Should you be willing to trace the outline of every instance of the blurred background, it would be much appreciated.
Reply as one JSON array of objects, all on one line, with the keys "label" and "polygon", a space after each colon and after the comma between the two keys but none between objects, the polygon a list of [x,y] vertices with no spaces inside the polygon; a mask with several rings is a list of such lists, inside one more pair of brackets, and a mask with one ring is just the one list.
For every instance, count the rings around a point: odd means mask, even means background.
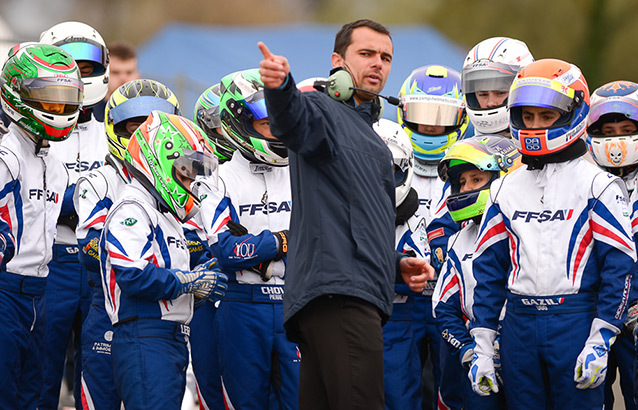
[{"label": "blurred background", "polygon": [[284,0],[241,0],[237,1],[195,0],[0,0],[0,55],[4,57],[8,47],[22,41],[37,41],[41,32],[57,23],[69,20],[81,21],[95,27],[108,43],[117,40],[126,40],[137,48],[141,76],[162,81],[178,95],[184,115],[191,116],[196,99],[203,91],[227,73],[257,66],[261,56],[256,46],[257,41],[264,41],[273,52],[289,57],[293,75],[297,81],[310,77],[327,76],[335,33],[343,23],[362,18],[370,18],[389,26],[393,36],[395,53],[392,70],[384,91],[387,95],[396,95],[403,81],[414,68],[428,64],[444,64],[460,71],[466,52],[482,39],[495,36],[507,36],[525,41],[536,59],[551,57],[560,58],[576,64],[582,69],[592,90],[607,82],[620,79],[636,81],[635,67],[638,57],[633,52],[638,34],[638,0],[391,0]]}]

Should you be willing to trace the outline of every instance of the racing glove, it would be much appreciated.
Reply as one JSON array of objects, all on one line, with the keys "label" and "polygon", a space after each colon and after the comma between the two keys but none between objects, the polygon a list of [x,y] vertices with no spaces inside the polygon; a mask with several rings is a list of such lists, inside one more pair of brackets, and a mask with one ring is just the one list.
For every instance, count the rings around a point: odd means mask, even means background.
[{"label": "racing glove", "polygon": [[268,260],[250,268],[249,270],[256,273],[260,275],[261,279],[265,282],[269,281],[273,274],[274,260]]},{"label": "racing glove", "polygon": [[223,297],[227,288],[227,276],[223,274],[217,265],[217,259],[214,258],[197,266],[190,272],[175,271],[174,273],[180,283],[176,296],[174,298],[178,297],[186,293],[191,293],[195,296],[202,299],[209,299],[213,301],[217,301]]},{"label": "racing glove", "polygon": [[277,243],[277,253],[274,259],[276,261],[280,260],[287,255],[288,246],[288,242],[289,230],[281,230],[283,231],[273,232]]},{"label": "racing glove", "polygon": [[467,343],[460,348],[459,355],[460,361],[464,369],[469,370],[473,359],[474,353],[474,347],[475,347],[474,343]]},{"label": "racing glove", "polygon": [[5,266],[12,258],[14,256],[15,248],[13,237],[9,232],[9,238],[3,234],[0,234],[0,267]]},{"label": "racing glove", "polygon": [[614,326],[596,317],[592,323],[589,336],[586,341],[585,346],[577,358],[574,373],[574,380],[578,389],[595,388],[603,383],[606,375],[608,358],[608,353],[620,330]]},{"label": "racing glove", "polygon": [[626,318],[624,322],[623,332],[635,336],[636,335],[635,331],[638,324],[638,301],[635,301],[628,309]]},{"label": "racing glove", "polygon": [[242,225],[239,223],[229,220],[226,225],[231,235],[236,236],[241,236],[246,235],[249,233],[247,229]]},{"label": "racing glove", "polygon": [[499,391],[494,364],[494,342],[498,333],[493,330],[485,328],[475,328],[470,330],[475,343],[473,359],[471,365],[468,375],[474,392],[482,396],[489,396],[492,392],[496,393]]}]

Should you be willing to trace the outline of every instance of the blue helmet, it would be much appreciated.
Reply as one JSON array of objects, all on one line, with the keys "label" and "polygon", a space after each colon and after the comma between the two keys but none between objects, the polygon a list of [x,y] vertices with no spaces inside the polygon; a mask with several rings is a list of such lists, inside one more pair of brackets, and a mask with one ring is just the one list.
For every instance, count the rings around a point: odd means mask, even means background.
[{"label": "blue helmet", "polygon": [[[416,158],[425,161],[438,161],[443,158],[446,149],[463,136],[468,127],[469,121],[466,111],[466,106],[461,87],[461,74],[455,70],[441,65],[427,65],[414,70],[402,85],[399,96],[402,104],[398,110],[398,123],[402,125],[410,137]],[[421,124],[422,132],[418,131]]]}]

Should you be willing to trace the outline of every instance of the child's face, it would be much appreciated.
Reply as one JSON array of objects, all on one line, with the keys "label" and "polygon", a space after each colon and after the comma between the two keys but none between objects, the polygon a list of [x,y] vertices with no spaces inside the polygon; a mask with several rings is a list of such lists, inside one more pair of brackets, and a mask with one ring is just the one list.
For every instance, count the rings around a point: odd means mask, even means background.
[{"label": "child's face", "polygon": [[488,183],[491,178],[491,175],[489,171],[482,171],[477,169],[473,169],[462,172],[459,179],[460,185],[460,192],[462,193],[474,190],[482,187]]},{"label": "child's face", "polygon": [[270,130],[269,123],[269,118],[267,117],[262,119],[254,121],[253,122],[252,124],[254,129],[261,134],[267,139],[274,140],[276,139],[272,134]]},{"label": "child's face", "polygon": [[502,105],[505,100],[508,96],[509,92],[507,91],[477,91],[476,96],[477,100],[481,109],[493,108]]},{"label": "child's face", "polygon": [[602,134],[606,136],[625,135],[632,134],[636,132],[637,128],[634,122],[630,120],[623,120],[623,121],[612,123],[606,123],[602,125],[601,130]]},{"label": "child's face", "polygon": [[543,129],[551,127],[559,119],[561,115],[557,110],[542,107],[528,106],[522,107],[522,118],[526,128],[531,129]]}]

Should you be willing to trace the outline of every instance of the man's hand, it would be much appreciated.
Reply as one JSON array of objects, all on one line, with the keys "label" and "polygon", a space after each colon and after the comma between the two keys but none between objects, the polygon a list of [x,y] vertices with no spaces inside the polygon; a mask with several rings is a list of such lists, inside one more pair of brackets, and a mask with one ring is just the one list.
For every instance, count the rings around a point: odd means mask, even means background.
[{"label": "man's hand", "polygon": [[426,285],[428,280],[433,280],[435,273],[434,268],[423,259],[415,257],[405,257],[400,260],[401,275],[405,283],[408,284],[411,290],[419,293],[423,291]]},{"label": "man's hand", "polygon": [[272,54],[265,44],[259,41],[258,46],[264,58],[260,63],[259,71],[261,75],[261,79],[265,87],[272,89],[280,87],[283,85],[290,71],[288,60],[282,56]]}]

